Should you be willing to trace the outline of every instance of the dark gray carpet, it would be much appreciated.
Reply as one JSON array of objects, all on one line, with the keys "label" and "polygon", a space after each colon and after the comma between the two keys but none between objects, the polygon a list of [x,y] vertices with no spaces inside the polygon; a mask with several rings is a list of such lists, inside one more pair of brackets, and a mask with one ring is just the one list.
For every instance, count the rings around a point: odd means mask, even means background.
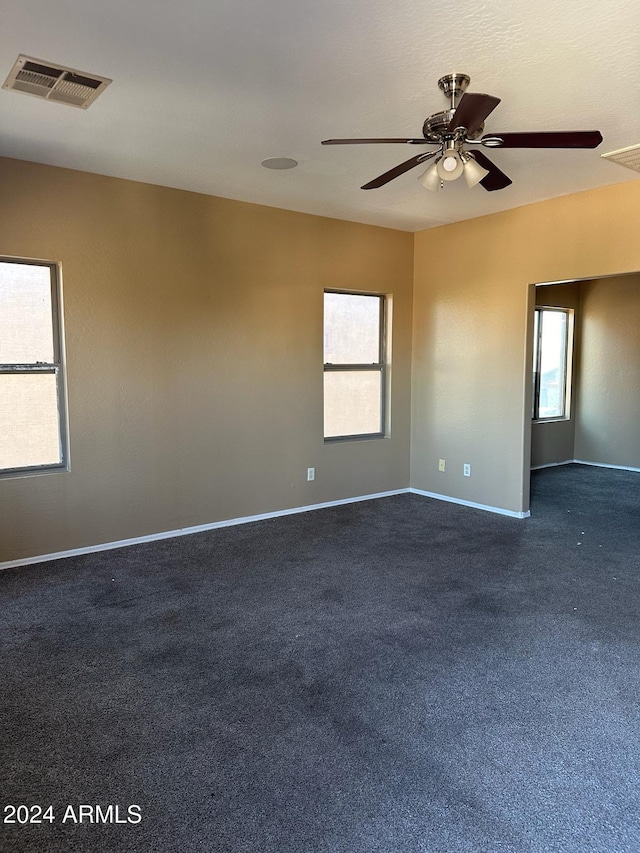
[{"label": "dark gray carpet", "polygon": [[[532,519],[515,520],[407,494],[0,573],[2,677],[2,804],[53,805],[54,823],[0,826],[0,849],[44,853],[174,853],[530,853],[621,853],[640,851],[640,475],[629,472],[572,466],[533,473]],[[62,823],[68,805],[119,805],[121,821],[132,803],[142,807],[140,824]]]}]

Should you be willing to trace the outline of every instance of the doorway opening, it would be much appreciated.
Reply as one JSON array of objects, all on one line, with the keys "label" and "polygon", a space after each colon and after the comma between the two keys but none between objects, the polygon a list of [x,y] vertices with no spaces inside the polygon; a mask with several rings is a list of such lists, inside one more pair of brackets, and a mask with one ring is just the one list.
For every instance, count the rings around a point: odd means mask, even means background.
[{"label": "doorway opening", "polygon": [[[530,406],[525,433],[525,487],[530,495],[530,470],[573,463],[640,472],[640,337],[636,331],[640,326],[640,272],[567,281],[543,282],[530,285],[528,297],[526,404]],[[552,312],[564,312],[567,319],[566,336],[562,338],[561,325]],[[549,334],[545,339],[541,325],[548,318]],[[548,348],[544,362],[540,348]],[[562,353],[562,340],[568,351]]]}]

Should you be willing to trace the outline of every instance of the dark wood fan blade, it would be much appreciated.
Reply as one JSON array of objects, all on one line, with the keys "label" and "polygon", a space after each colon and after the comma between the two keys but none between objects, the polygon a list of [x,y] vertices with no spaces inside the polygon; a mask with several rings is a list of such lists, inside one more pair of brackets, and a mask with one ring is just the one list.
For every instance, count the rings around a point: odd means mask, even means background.
[{"label": "dark wood fan blade", "polygon": [[484,136],[478,141],[486,147],[495,148],[584,148],[591,149],[597,147],[604,139],[599,131],[576,131],[574,132],[530,132],[494,133]]},{"label": "dark wood fan blade", "polygon": [[512,180],[505,174],[490,160],[482,152],[474,150],[471,154],[476,160],[480,166],[488,170],[489,174],[482,179],[479,183],[488,191],[494,191],[502,189],[512,184]]},{"label": "dark wood fan blade", "polygon": [[379,188],[395,178],[398,177],[411,169],[435,156],[437,152],[427,154],[423,153],[415,156],[393,168],[364,185],[360,188],[365,190]]},{"label": "dark wood fan blade", "polygon": [[440,144],[424,138],[346,138],[344,139],[329,139],[321,142],[322,145],[364,144],[391,143],[418,144]]},{"label": "dark wood fan blade", "polygon": [[484,121],[500,102],[500,99],[490,95],[479,93],[464,93],[447,128],[450,133],[460,126],[466,128],[468,136],[472,136],[480,127]]}]

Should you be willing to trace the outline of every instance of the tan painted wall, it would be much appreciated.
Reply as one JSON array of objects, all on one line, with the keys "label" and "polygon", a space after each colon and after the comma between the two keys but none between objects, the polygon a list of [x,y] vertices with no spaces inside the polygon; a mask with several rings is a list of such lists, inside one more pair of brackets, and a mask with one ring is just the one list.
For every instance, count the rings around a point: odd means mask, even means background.
[{"label": "tan painted wall", "polygon": [[[640,242],[637,238],[636,213],[640,206],[640,181],[629,181],[419,233],[415,235],[412,427],[412,483],[413,487],[516,512],[527,511],[529,495],[530,439],[531,348],[534,283],[575,280],[640,270]],[[472,478],[462,478],[463,462],[472,463]],[[447,471],[441,475],[437,469],[438,457],[447,459]]]},{"label": "tan painted wall", "polygon": [[575,458],[585,461],[640,468],[640,275],[636,275],[581,283],[582,321],[581,368],[579,378],[578,415],[576,425]]},{"label": "tan painted wall", "polygon": [[571,283],[536,287],[536,306],[574,308],[574,346],[572,364],[572,393],[568,419],[560,421],[533,422],[531,429],[531,466],[533,467],[574,460],[574,443],[578,390],[580,335],[580,283]]},{"label": "tan painted wall", "polygon": [[[0,480],[0,562],[222,520],[394,489],[408,487],[413,235],[18,161],[0,160],[0,255],[56,260],[62,262],[68,372],[71,472]],[[393,293],[393,335],[390,439],[324,445],[322,433],[322,297],[324,286]],[[306,483],[306,467],[316,466],[316,482]]]}]

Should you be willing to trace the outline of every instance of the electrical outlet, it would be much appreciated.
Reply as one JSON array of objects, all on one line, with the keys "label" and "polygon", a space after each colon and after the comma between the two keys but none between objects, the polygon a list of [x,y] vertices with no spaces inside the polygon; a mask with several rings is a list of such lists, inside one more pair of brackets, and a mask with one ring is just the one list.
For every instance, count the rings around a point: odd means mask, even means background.
[{"label": "electrical outlet", "polygon": [[315,479],[315,467],[309,467],[307,470],[307,480],[308,482],[316,480]]},{"label": "electrical outlet", "polygon": [[466,477],[471,477],[471,464],[467,463],[464,463],[463,468],[463,475]]},{"label": "electrical outlet", "polygon": [[446,468],[446,464],[445,459],[439,459],[438,466],[438,471],[441,472],[445,472]]}]

